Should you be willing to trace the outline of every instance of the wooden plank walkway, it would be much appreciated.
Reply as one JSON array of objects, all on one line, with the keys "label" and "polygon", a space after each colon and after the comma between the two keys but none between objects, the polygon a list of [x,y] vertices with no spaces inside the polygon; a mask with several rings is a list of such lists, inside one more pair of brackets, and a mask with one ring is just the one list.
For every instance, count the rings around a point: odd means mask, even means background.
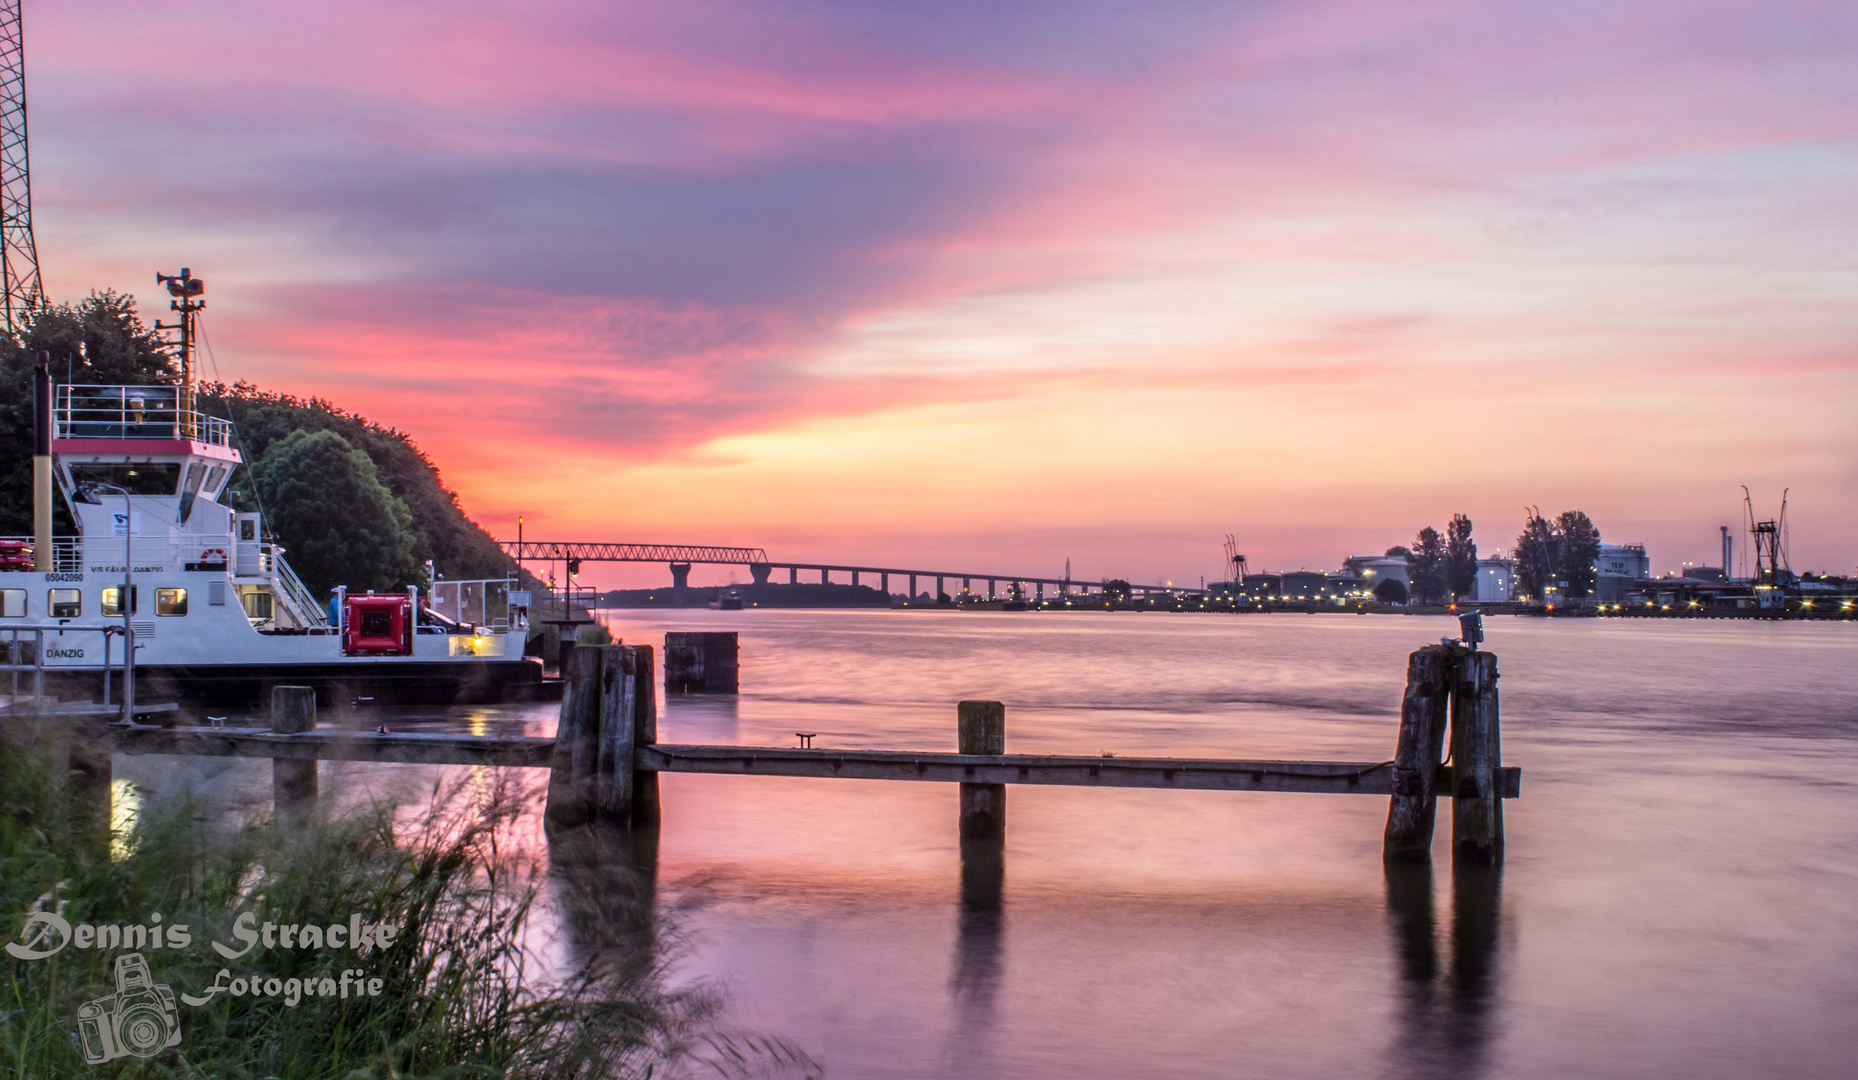
[{"label": "wooden plank walkway", "polygon": [[[1496,657],[1463,644],[1424,646],[1410,656],[1394,761],[1255,760],[1007,754],[1005,706],[992,700],[957,703],[955,753],[844,748],[675,745],[658,743],[654,651],[650,646],[593,646],[572,653],[555,737],[319,728],[311,687],[276,686],[269,727],[117,725],[79,719],[81,742],[120,753],[268,758],[272,761],[274,801],[281,821],[298,821],[318,797],[318,760],[541,768],[550,770],[545,822],[554,830],[597,824],[653,829],[660,818],[659,775],[670,773],[956,783],[960,824],[963,839],[999,838],[1005,830],[1007,784],[1030,784],[1106,788],[1376,795],[1390,798],[1382,855],[1391,862],[1430,858],[1438,799],[1450,799],[1454,859],[1483,864],[1502,859],[1502,802],[1520,797],[1521,770],[1501,765]],[[89,767],[107,781],[109,752]],[[1482,638],[1466,630],[1469,646]]]},{"label": "wooden plank walkway", "polygon": [[[1390,795],[1395,791],[1393,762],[1196,759],[1008,754],[990,755],[853,749],[653,744],[635,748],[634,766],[637,771],[905,781],[1205,790]],[[554,738],[427,732],[379,732],[321,729],[295,734],[275,734],[267,728],[161,727],[113,728],[114,750],[123,753],[548,768],[555,750]],[[1514,799],[1520,795],[1520,769],[1500,770],[1501,796]],[[1450,767],[1441,765],[1434,787],[1451,791]]]}]

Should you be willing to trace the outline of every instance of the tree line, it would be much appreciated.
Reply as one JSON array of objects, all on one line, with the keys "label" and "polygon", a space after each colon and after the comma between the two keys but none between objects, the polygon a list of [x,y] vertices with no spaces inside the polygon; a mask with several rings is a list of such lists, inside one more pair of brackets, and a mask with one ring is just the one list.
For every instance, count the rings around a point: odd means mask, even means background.
[{"label": "tree line", "polygon": [[[1552,585],[1565,596],[1578,599],[1593,594],[1601,539],[1598,529],[1584,512],[1570,509],[1549,520],[1532,508],[1512,551],[1517,585],[1533,599],[1542,600]],[[1453,515],[1443,536],[1430,525],[1419,530],[1412,547],[1397,546],[1386,551],[1388,556],[1405,558],[1409,578],[1404,597],[1379,596],[1394,603],[1411,599],[1423,604],[1438,604],[1475,595],[1478,570],[1478,557],[1471,518],[1461,513]]]}]

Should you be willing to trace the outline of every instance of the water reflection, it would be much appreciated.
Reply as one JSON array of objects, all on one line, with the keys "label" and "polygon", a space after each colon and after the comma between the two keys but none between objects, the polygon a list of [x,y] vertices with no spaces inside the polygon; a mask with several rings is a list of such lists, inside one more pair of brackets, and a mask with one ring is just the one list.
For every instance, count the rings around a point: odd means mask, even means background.
[{"label": "water reflection", "polygon": [[1501,879],[1502,865],[1453,865],[1451,923],[1449,931],[1450,967],[1441,980],[1434,903],[1433,871],[1430,863],[1385,865],[1385,888],[1392,948],[1398,961],[1399,985],[1394,1052],[1390,1056],[1395,1076],[1476,1078],[1486,1074],[1497,996]]},{"label": "water reflection", "polygon": [[564,942],[573,961],[583,961],[612,946],[649,946],[655,936],[660,830],[656,821],[629,828],[598,824],[548,832],[549,874],[557,901]]},{"label": "water reflection", "polygon": [[[733,694],[672,694],[662,697],[663,707],[660,711],[660,723],[675,732],[677,740],[697,744],[734,744],[740,740],[740,697]],[[668,738],[665,732],[661,732],[661,738]]]},{"label": "water reflection", "polygon": [[1003,895],[1005,864],[1005,839],[998,836],[964,837],[960,841],[960,889],[957,922],[957,936],[951,990],[956,1015],[947,1055],[950,1075],[991,1075],[995,996],[1001,977],[1003,942]]}]

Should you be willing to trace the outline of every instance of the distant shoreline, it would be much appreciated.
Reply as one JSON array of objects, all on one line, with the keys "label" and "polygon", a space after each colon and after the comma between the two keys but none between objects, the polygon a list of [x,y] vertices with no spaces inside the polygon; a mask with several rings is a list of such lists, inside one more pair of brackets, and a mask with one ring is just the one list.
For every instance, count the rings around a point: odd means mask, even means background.
[{"label": "distant shoreline", "polygon": [[[1492,616],[1570,619],[1705,620],[1815,622],[1858,622],[1858,610],[1804,611],[1628,608],[1617,605],[1571,607],[1546,610],[1533,604],[1392,605],[1372,602],[1340,607],[1307,602],[1274,602],[1236,607],[1227,602],[1183,599],[1177,602],[1103,604],[1099,601],[1058,604],[1048,597],[1042,602],[1031,598],[1016,613],[1030,614],[1071,610],[1177,614],[1454,616],[1473,610]],[[973,597],[964,602],[935,603],[926,592],[913,601],[866,586],[837,583],[800,583],[792,584],[743,585],[617,590],[598,594],[596,607],[617,610],[703,610],[728,590],[742,598],[743,609],[798,610],[900,610],[934,612],[1006,611],[1006,599]]]}]

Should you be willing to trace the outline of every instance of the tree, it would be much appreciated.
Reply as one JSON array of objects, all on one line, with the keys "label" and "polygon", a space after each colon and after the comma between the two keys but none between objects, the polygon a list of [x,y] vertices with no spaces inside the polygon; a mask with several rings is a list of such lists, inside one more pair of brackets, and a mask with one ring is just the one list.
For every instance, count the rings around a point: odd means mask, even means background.
[{"label": "tree", "polygon": [[433,560],[439,573],[449,578],[501,577],[511,565],[495,540],[465,514],[455,494],[444,486],[436,465],[404,432],[386,428],[323,400],[266,392],[244,381],[228,386],[219,382],[201,387],[202,407],[234,420],[242,451],[249,462],[259,459],[274,442],[298,431],[332,431],[371,459],[381,482],[412,511],[415,561]]},{"label": "tree", "polygon": [[1567,597],[1577,599],[1591,595],[1594,588],[1601,536],[1597,528],[1583,511],[1565,511],[1552,521],[1531,510],[1514,549],[1518,580],[1527,594],[1541,600],[1550,584],[1561,587]]},{"label": "tree", "polygon": [[1389,604],[1405,604],[1408,598],[1408,591],[1406,586],[1397,579],[1390,577],[1380,582],[1372,591],[1377,600]]},{"label": "tree", "polygon": [[1421,604],[1440,603],[1447,589],[1446,547],[1443,539],[1435,529],[1427,525],[1417,534],[1414,547],[1407,557],[1409,590]]},{"label": "tree", "polygon": [[1524,593],[1538,600],[1543,599],[1547,588],[1555,582],[1555,542],[1554,527],[1532,509],[1527,515],[1524,529],[1517,539],[1513,551],[1517,580]]},{"label": "tree", "polygon": [[1389,548],[1385,553],[1385,557],[1394,558],[1407,558],[1413,553],[1405,546],[1396,545]]},{"label": "tree", "polygon": [[[31,533],[32,381],[37,354],[49,353],[55,383],[142,385],[173,383],[179,375],[172,356],[159,336],[140,321],[133,297],[107,290],[92,293],[77,305],[59,305],[34,311],[21,339],[0,338],[0,536]],[[75,531],[75,524],[61,500],[55,503],[55,530],[68,534]]]},{"label": "tree", "polygon": [[1598,529],[1585,513],[1577,510],[1562,512],[1557,520],[1556,527],[1561,543],[1558,559],[1562,580],[1567,583],[1566,594],[1572,598],[1585,598],[1593,593],[1596,580],[1601,538]]},{"label": "tree", "polygon": [[414,556],[412,515],[404,504],[382,485],[372,460],[332,431],[298,431],[272,444],[252,468],[255,487],[275,539],[286,548],[288,560],[314,595],[324,599],[340,584],[355,590],[397,591],[420,581],[420,567]]},{"label": "tree", "polygon": [[1472,521],[1464,514],[1454,514],[1448,526],[1446,548],[1447,574],[1449,588],[1454,599],[1475,593],[1477,577],[1477,548],[1472,536]]}]

